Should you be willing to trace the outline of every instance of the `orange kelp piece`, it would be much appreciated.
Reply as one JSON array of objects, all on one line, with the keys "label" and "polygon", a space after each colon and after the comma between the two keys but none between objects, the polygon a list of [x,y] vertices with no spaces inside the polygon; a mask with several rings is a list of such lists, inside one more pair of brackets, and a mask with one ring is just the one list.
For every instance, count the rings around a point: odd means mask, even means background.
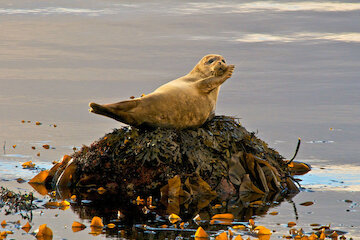
[{"label": "orange kelp piece", "polygon": [[309,237],[308,239],[310,240],[314,240],[318,239],[318,236],[316,234],[312,233]]},{"label": "orange kelp piece", "polygon": [[115,228],[116,225],[112,223],[109,223],[107,226],[107,228],[111,228],[109,229]]},{"label": "orange kelp piece", "polygon": [[91,231],[92,232],[88,233],[94,236],[100,235],[102,233],[103,229],[98,227],[92,227],[91,225],[90,229],[91,227]]},{"label": "orange kelp piece", "polygon": [[311,169],[312,168],[308,165],[304,163],[300,162],[299,162],[294,161],[289,164],[288,165],[290,172],[294,175],[303,175],[310,171]]},{"label": "orange kelp piece", "polygon": [[233,221],[234,219],[234,215],[230,213],[226,213],[222,214],[217,214],[212,217],[212,219],[221,220],[226,220]]},{"label": "orange kelp piece", "polygon": [[260,235],[270,235],[272,234],[271,230],[270,230],[267,228],[263,226],[258,226],[253,230],[257,231],[257,234]]},{"label": "orange kelp piece", "polygon": [[41,225],[40,225],[37,233],[36,236],[37,239],[46,240],[51,240],[53,238],[53,234],[52,230],[48,227],[47,228],[47,224],[43,224]]},{"label": "orange kelp piece", "polygon": [[44,170],[42,171],[31,179],[29,182],[29,183],[44,184],[45,184],[45,181],[49,173],[49,170]]},{"label": "orange kelp piece", "polygon": [[168,187],[169,185],[168,192],[168,196],[171,197],[179,197],[181,189],[181,180],[179,175],[177,175],[171,179],[168,180]]},{"label": "orange kelp piece", "polygon": [[315,203],[311,201],[307,201],[307,202],[300,203],[300,205],[305,206],[310,206],[314,204]]},{"label": "orange kelp piece", "polygon": [[236,240],[242,240],[244,239],[240,236],[242,235],[238,235],[233,239]]},{"label": "orange kelp piece", "polygon": [[208,196],[215,196],[217,195],[216,192],[211,189],[210,185],[206,182],[197,174],[193,174],[192,176],[187,178],[185,182],[185,184],[190,191],[190,194],[194,196],[199,196],[203,195]]},{"label": "orange kelp piece", "polygon": [[324,227],[321,231],[321,233],[319,239],[320,240],[325,240],[326,236],[325,233],[325,229]]},{"label": "orange kelp piece", "polygon": [[173,224],[181,220],[181,219],[178,215],[174,214],[171,214],[169,217],[169,221]]},{"label": "orange kelp piece", "polygon": [[106,191],[106,189],[102,187],[99,187],[97,190],[98,193],[100,194],[104,194]]},{"label": "orange kelp piece", "polygon": [[24,163],[23,162],[22,166],[24,169],[29,168],[34,168],[35,166],[34,162],[33,164],[32,161],[28,161]]},{"label": "orange kelp piece", "polygon": [[44,184],[28,183],[30,186],[40,194],[43,195],[43,196],[48,194],[48,190],[46,188]]},{"label": "orange kelp piece", "polygon": [[253,219],[249,219],[249,225],[252,227],[256,226],[255,225],[255,223]]},{"label": "orange kelp piece", "polygon": [[228,240],[229,239],[226,232],[222,232],[222,233],[217,236],[216,236],[215,240]]},{"label": "orange kelp piece", "polygon": [[236,230],[245,230],[246,228],[246,226],[244,225],[234,225],[232,228]]},{"label": "orange kelp piece", "polygon": [[58,208],[60,206],[59,202],[50,202],[50,201],[46,203],[43,205],[47,208]]},{"label": "orange kelp piece", "polygon": [[67,187],[71,185],[72,178],[74,173],[75,173],[77,167],[75,163],[75,162],[71,161],[73,162],[68,163],[64,170],[63,171],[61,175],[59,180],[58,181],[57,186]]},{"label": "orange kelp piece", "polygon": [[75,232],[81,231],[87,227],[83,224],[79,222],[75,221],[74,221],[72,225],[72,231]]},{"label": "orange kelp piece", "polygon": [[249,174],[245,174],[243,177],[242,182],[240,186],[240,193],[250,192],[254,192],[260,194],[265,194],[265,193],[254,185],[251,180]]},{"label": "orange kelp piece", "polygon": [[91,227],[100,228],[104,227],[104,225],[101,218],[100,217],[94,216],[92,220],[90,225]]},{"label": "orange kelp piece", "polygon": [[45,149],[49,149],[51,147],[47,144],[44,144],[42,147]]},{"label": "orange kelp piece", "polygon": [[230,213],[227,213],[223,214],[217,214],[213,216],[211,221],[209,222],[212,224],[216,223],[217,221],[220,224],[229,225],[233,222],[234,218],[234,215]]},{"label": "orange kelp piece", "polygon": [[271,236],[270,234],[261,234],[263,235],[258,235],[258,239],[261,240],[270,240]]},{"label": "orange kelp piece", "polygon": [[22,225],[22,230],[23,230],[28,233],[30,230],[32,226],[28,223],[30,222],[27,222],[23,227]]},{"label": "orange kelp piece", "polygon": [[296,225],[296,223],[294,222],[288,222],[288,227],[292,227]]},{"label": "orange kelp piece", "polygon": [[70,204],[71,203],[65,200],[63,200],[63,201],[59,203],[59,206],[63,207],[64,206],[69,206]]},{"label": "orange kelp piece", "polygon": [[60,166],[61,166],[61,163],[55,163],[55,165],[53,165],[53,167],[49,170],[48,175],[46,179],[46,182],[52,181],[52,180]]},{"label": "orange kelp piece", "polygon": [[209,237],[208,235],[202,227],[199,227],[195,233],[195,239],[201,240],[199,239],[203,238],[209,238]]}]

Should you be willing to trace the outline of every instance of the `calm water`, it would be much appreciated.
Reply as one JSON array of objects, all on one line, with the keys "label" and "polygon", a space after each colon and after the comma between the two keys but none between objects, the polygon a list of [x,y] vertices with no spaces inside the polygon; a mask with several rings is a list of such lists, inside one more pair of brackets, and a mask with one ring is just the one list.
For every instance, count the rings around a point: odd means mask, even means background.
[{"label": "calm water", "polygon": [[[88,113],[87,102],[109,103],[151,92],[159,86],[190,71],[200,58],[209,53],[221,54],[231,63],[237,65],[234,74],[221,88],[216,113],[237,116],[248,130],[258,131],[259,136],[286,157],[292,156],[298,137],[303,139],[298,158],[315,166],[313,173],[303,178],[306,186],[314,188],[316,193],[302,193],[296,198],[318,198],[324,208],[334,206],[344,199],[342,191],[356,197],[352,191],[359,191],[360,137],[360,3],[352,1],[218,1],[214,3],[181,1],[119,1],[109,0],[97,1],[55,0],[51,1],[3,0],[0,5],[0,145],[5,147],[0,150],[1,179],[12,180],[22,174],[16,170],[15,165],[26,160],[32,160],[45,167],[65,154],[71,153],[73,147],[89,144],[120,124],[110,119]],[[356,229],[360,226],[359,213],[355,211],[341,217],[338,224],[345,224],[344,219],[352,219]],[[326,213],[318,206],[318,215],[303,213],[303,219],[310,220],[308,216],[322,219]],[[55,149],[43,150],[41,146],[46,143]],[[31,174],[24,172],[24,178],[30,178]],[[284,211],[291,210],[290,205],[283,207]],[[40,126],[34,125],[36,121],[42,122]],[[32,121],[21,124],[21,120]],[[290,218],[291,213],[282,215]]]}]

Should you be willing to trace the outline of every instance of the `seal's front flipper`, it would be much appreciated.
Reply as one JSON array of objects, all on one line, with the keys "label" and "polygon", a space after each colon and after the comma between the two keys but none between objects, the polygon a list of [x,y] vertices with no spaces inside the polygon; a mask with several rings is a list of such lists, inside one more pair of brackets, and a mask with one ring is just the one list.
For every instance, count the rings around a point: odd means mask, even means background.
[{"label": "seal's front flipper", "polygon": [[212,76],[201,80],[196,83],[199,89],[202,91],[207,93],[213,90],[218,87],[223,83],[229,78],[231,77],[235,67],[234,65],[229,65],[226,70],[224,74],[220,76]]}]

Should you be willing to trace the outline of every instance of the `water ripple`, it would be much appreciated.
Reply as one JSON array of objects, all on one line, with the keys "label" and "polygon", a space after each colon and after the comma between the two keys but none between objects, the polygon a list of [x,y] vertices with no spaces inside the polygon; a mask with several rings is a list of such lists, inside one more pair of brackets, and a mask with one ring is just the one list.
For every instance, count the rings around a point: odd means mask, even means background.
[{"label": "water ripple", "polygon": [[230,32],[225,32],[219,36],[203,35],[199,35],[184,37],[189,40],[198,41],[205,41],[203,40],[212,41],[229,41],[233,42],[254,43],[259,43],[263,42],[268,43],[280,43],[303,42],[307,42],[311,41],[315,42],[322,41],[341,42],[356,43],[360,43],[360,32],[353,32],[331,33],[309,32],[296,33],[284,34],[256,33]]},{"label": "water ripple", "polygon": [[110,14],[114,14],[117,12],[111,9],[101,9],[97,10],[95,9],[75,8],[53,7],[48,7],[46,8],[22,9],[6,8],[0,8],[0,15],[28,15],[26,14],[33,15],[42,15],[61,14],[82,15],[88,15],[93,16]]},{"label": "water ripple", "polygon": [[221,12],[222,13],[242,13],[261,12],[265,11],[286,12],[304,11],[323,12],[337,12],[360,11],[360,3],[332,2],[315,2],[309,1],[287,2],[265,1],[256,1],[249,3],[241,3],[235,4],[231,2],[205,3],[190,3],[178,9],[178,13],[188,14],[209,13]]}]

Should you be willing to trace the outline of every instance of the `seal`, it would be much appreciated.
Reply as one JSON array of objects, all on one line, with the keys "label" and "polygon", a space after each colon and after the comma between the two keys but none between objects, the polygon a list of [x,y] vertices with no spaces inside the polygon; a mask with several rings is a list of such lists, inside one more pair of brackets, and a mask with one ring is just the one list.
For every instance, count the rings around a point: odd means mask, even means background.
[{"label": "seal", "polygon": [[235,66],[226,64],[225,59],[219,55],[211,54],[203,57],[193,69],[189,73],[184,76],[169,82],[161,86],[151,93],[142,97],[110,104],[101,105],[93,102],[89,103],[90,108],[89,111],[98,114],[106,116],[135,127],[155,127],[174,128],[181,129],[185,128],[198,127],[214,117],[217,99],[221,84],[231,77]]}]

